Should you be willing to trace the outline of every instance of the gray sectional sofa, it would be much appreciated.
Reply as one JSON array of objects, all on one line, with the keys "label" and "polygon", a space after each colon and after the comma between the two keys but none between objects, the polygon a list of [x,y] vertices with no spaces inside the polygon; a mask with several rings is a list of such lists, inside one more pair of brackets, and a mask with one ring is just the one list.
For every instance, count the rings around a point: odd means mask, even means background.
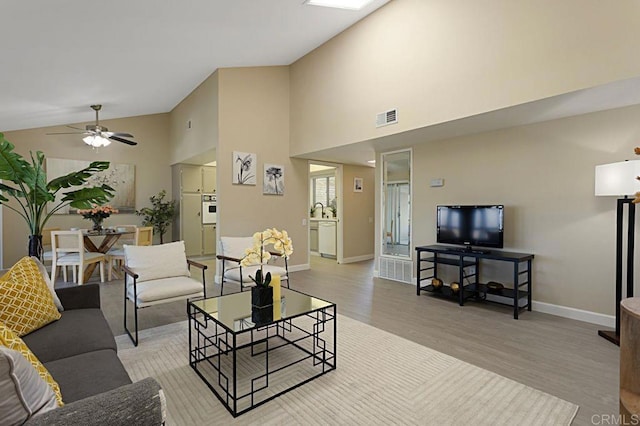
[{"label": "gray sectional sofa", "polygon": [[165,410],[164,396],[160,386],[154,379],[149,378],[133,384],[117,355],[115,339],[107,322],[100,309],[100,293],[98,284],[89,284],[81,286],[71,287],[56,290],[64,308],[62,318],[22,337],[24,341],[48,370],[60,386],[65,406],[32,418],[26,425],[159,425],[163,423]]}]

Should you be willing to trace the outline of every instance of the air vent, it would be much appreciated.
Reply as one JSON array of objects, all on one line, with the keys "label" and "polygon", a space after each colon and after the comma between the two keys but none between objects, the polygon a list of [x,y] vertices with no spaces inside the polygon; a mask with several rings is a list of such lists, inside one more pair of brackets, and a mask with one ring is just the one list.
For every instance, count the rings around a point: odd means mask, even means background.
[{"label": "air vent", "polygon": [[388,125],[397,123],[398,121],[397,109],[394,109],[383,112],[376,115],[376,127],[380,127]]},{"label": "air vent", "polygon": [[411,284],[413,281],[412,276],[413,266],[412,262],[383,257],[379,257],[379,277]]}]

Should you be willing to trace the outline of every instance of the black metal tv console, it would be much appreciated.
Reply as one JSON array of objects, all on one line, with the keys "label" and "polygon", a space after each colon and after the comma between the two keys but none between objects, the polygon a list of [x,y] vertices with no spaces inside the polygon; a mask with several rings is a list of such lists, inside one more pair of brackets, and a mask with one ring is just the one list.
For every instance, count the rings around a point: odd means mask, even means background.
[{"label": "black metal tv console", "polygon": [[[415,247],[417,258],[416,285],[417,296],[423,291],[457,299],[460,306],[464,305],[465,300],[472,298],[476,300],[485,300],[512,306],[514,319],[518,319],[519,311],[526,309],[531,312],[532,278],[532,268],[533,254],[509,252],[497,250],[471,250],[440,245],[430,245]],[[513,288],[492,288],[485,283],[479,283],[481,260],[490,260],[508,262],[513,264]],[[438,278],[438,265],[450,265],[457,266],[459,272],[458,289],[445,285],[439,287],[432,285],[432,280]],[[422,282],[428,280],[427,284]]]}]

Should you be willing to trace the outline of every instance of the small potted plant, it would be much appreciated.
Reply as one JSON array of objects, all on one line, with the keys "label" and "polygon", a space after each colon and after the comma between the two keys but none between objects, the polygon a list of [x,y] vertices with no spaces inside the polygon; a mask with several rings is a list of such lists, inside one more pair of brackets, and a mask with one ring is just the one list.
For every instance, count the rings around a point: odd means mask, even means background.
[{"label": "small potted plant", "polygon": [[270,286],[272,279],[270,271],[264,274],[263,268],[266,263],[271,257],[271,252],[266,248],[270,246],[282,256],[288,259],[293,252],[292,242],[285,229],[281,232],[274,228],[269,230],[269,228],[261,232],[257,232],[253,235],[254,245],[245,250],[245,255],[241,261],[242,266],[260,265],[260,268],[256,270],[255,276],[250,277],[256,285],[252,290],[252,305],[258,307],[263,307],[272,305],[273,301],[273,287]]}]

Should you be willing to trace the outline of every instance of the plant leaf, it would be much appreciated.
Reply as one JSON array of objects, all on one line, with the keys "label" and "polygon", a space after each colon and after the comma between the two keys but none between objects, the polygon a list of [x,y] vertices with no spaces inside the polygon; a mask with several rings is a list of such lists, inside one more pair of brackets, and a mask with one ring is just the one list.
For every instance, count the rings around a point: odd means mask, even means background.
[{"label": "plant leaf", "polygon": [[22,158],[22,156],[13,152],[14,145],[5,139],[3,134],[0,132],[0,179],[18,183],[24,181],[26,171],[30,169],[30,164]]},{"label": "plant leaf", "polygon": [[105,170],[109,168],[110,163],[103,161],[97,161],[91,163],[88,167],[79,171],[70,173],[64,176],[59,177],[49,182],[47,186],[48,190],[55,192],[62,188],[67,188],[84,184],[88,178],[97,173]]},{"label": "plant leaf", "polygon": [[98,187],[83,188],[73,191],[65,192],[61,202],[70,202],[70,206],[79,209],[87,209],[92,208],[94,204],[100,205],[109,201],[113,196],[113,188],[105,184]]}]

